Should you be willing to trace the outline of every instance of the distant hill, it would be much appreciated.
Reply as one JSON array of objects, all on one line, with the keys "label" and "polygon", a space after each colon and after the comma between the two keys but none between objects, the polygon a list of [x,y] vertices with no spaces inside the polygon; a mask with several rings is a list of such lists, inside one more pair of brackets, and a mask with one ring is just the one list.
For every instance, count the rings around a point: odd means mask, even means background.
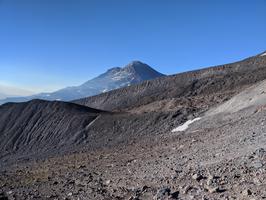
[{"label": "distant hill", "polygon": [[[75,151],[81,148],[93,150],[98,149],[116,147],[125,147],[134,140],[139,141],[146,137],[150,140],[156,135],[167,133],[186,121],[199,116],[210,108],[219,105],[247,88],[261,81],[266,79],[266,56],[259,55],[235,63],[212,67],[159,78],[154,80],[145,81],[140,84],[111,91],[95,96],[74,101],[74,103],[56,101],[34,100],[23,103],[8,103],[0,106],[0,161],[13,159],[32,156],[34,154],[42,156],[70,151]],[[103,80],[101,76],[106,77],[110,76],[122,80],[122,72],[126,71],[143,69],[143,67],[137,68],[134,63],[124,68],[115,68],[96,78]],[[235,105],[230,102],[239,102],[239,97],[235,100],[229,101],[230,105]],[[263,90],[259,93],[264,96]],[[258,93],[252,93],[254,97]],[[246,105],[251,105],[252,101]]]},{"label": "distant hill", "polygon": [[244,88],[262,80],[266,79],[266,59],[265,52],[261,54],[245,59],[241,61],[229,64],[206,68],[204,69],[191,71],[169,76],[162,77],[155,80],[147,81],[137,85],[112,91],[94,96],[76,100],[73,102],[83,105],[94,108],[102,109],[111,111],[116,110],[131,109],[142,106],[147,106],[153,102],[151,106],[153,110],[157,109],[161,106],[156,106],[154,102],[165,101],[169,102],[171,99],[178,98],[185,98],[193,96],[205,95],[206,96],[215,93],[225,93],[226,91],[235,92],[232,90],[240,91]]},{"label": "distant hill", "polygon": [[[172,194],[183,195],[175,199],[188,199],[195,194],[195,198],[208,195],[209,199],[219,199],[223,197],[239,195],[241,199],[249,199],[257,194],[260,200],[263,194],[259,191],[264,191],[266,178],[263,172],[266,164],[266,137],[265,133],[266,127],[265,119],[266,113],[266,57],[265,53],[234,63],[149,80],[139,84],[110,91],[91,97],[71,102],[36,100],[20,103],[7,103],[0,106],[0,183],[9,199],[14,199],[12,195],[21,199],[27,199],[33,195],[38,199],[54,198],[54,194],[61,199],[71,198],[104,199],[131,199],[132,195],[142,194],[143,199],[159,199],[158,194],[165,193],[170,199]],[[124,79],[120,67],[109,70],[104,76],[107,80],[113,79],[120,80]],[[183,132],[171,132],[175,129],[182,127],[193,121]],[[182,192],[169,193],[172,188],[180,188]],[[129,66],[125,73],[129,74],[128,70],[138,70],[138,68]],[[243,188],[251,188],[252,192],[246,192],[244,197]],[[253,177],[258,178],[259,182],[250,181]],[[167,189],[160,189],[162,184],[166,184]],[[244,184],[238,184],[241,178]],[[107,79],[108,73],[113,78]],[[189,185],[188,194],[185,188]],[[235,175],[241,174],[240,179]]]},{"label": "distant hill", "polygon": [[34,99],[53,100],[70,101],[76,99],[82,98],[95,95],[123,87],[128,86],[142,82],[142,81],[154,79],[158,77],[165,76],[150,67],[150,66],[139,61],[134,61],[122,68],[118,67],[109,69],[108,71],[102,74],[97,77],[90,80],[79,86],[68,87],[51,93],[43,93],[25,97],[7,98],[1,101],[0,99],[0,104],[8,102],[21,102],[28,101]]}]

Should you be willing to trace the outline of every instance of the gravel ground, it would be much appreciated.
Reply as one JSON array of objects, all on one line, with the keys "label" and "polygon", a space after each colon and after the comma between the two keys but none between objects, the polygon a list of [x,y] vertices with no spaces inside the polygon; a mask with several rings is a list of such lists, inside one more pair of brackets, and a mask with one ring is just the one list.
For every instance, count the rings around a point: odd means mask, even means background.
[{"label": "gravel ground", "polygon": [[[238,94],[243,89],[265,79],[265,57],[253,57],[237,63],[166,77],[134,86],[77,101],[80,105],[58,102],[34,101],[27,103],[0,106],[0,143],[4,150],[0,148],[0,200],[13,199],[41,199],[98,200],[123,199],[127,200],[148,199],[199,199],[203,200],[222,199],[241,199],[258,200],[266,198],[266,122],[265,81]],[[197,117],[201,119],[193,122],[185,131],[172,132],[173,129],[184,123]],[[85,105],[108,110],[113,111],[108,113],[86,107]]]},{"label": "gravel ground", "polygon": [[11,199],[141,199],[266,199],[266,124],[265,119],[266,111],[253,106],[230,114],[221,113],[214,115],[203,115],[201,119],[193,123],[185,132],[167,133],[155,136],[152,140],[148,137],[144,137],[141,141],[128,145],[100,151],[94,151],[72,154],[13,166],[1,172],[0,181],[2,196],[6,196]]}]

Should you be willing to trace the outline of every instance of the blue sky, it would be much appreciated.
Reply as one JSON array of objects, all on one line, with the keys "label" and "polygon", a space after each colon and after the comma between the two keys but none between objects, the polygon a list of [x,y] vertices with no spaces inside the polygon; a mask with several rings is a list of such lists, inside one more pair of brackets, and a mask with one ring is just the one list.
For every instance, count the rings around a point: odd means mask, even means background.
[{"label": "blue sky", "polygon": [[65,86],[78,85],[114,66],[122,66],[133,60],[140,60],[150,65],[162,73],[169,74],[220,64],[236,61],[266,50],[266,0],[82,0],[0,0],[0,85],[8,85],[38,92],[55,90]]}]

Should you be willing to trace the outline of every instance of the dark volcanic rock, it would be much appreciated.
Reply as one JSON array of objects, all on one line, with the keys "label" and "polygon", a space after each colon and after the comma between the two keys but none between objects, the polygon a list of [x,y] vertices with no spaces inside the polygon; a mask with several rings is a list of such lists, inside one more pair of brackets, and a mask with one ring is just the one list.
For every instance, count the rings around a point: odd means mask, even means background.
[{"label": "dark volcanic rock", "polygon": [[[266,195],[265,190],[266,176],[265,172],[266,158],[265,154],[266,128],[265,81],[257,84],[252,84],[265,78],[265,57],[255,57],[238,63],[172,76],[125,89],[112,92],[97,97],[93,97],[95,105],[123,111],[110,113],[68,103],[58,102],[35,101],[19,104],[6,104],[0,108],[0,145],[4,147],[5,152],[0,149],[0,165],[6,160],[12,160],[17,163],[0,170],[0,192],[4,192],[9,198],[24,199],[113,199],[263,199]],[[170,132],[185,121],[200,117],[198,121],[190,125],[188,129],[181,132]],[[34,162],[20,162],[19,156],[29,159],[38,157]],[[228,100],[235,92],[239,94]],[[44,159],[39,159],[40,153]],[[57,152],[62,154],[53,156]]]},{"label": "dark volcanic rock", "polygon": [[238,92],[242,89],[266,78],[266,56],[255,56],[235,63],[188,72],[170,76],[162,77],[154,80],[146,81],[141,84],[112,91],[95,96],[73,101],[76,103],[87,106],[107,110],[116,110],[133,108],[153,102],[167,99],[185,97],[190,97],[204,95],[208,95],[216,93],[224,93],[227,91],[234,93]]},{"label": "dark volcanic rock", "polygon": [[[139,85],[129,87],[109,92],[96,96],[75,101],[81,105],[56,101],[50,102],[39,100],[34,100],[30,102],[17,104],[8,103],[0,107],[0,142],[1,148],[0,155],[2,160],[9,159],[12,154],[29,156],[35,154],[42,154],[45,152],[63,152],[63,149],[74,150],[77,148],[98,149],[119,146],[125,146],[146,137],[152,140],[151,136],[160,134],[171,131],[173,128],[189,119],[197,116],[209,107],[226,100],[241,89],[261,80],[266,77],[266,57],[257,56],[247,59],[243,61],[227,65],[204,69],[161,78],[145,82]],[[142,64],[138,63],[134,63],[125,68],[127,72],[143,70]],[[129,111],[129,113],[124,112],[111,114],[98,110],[89,108],[90,106],[98,109],[117,110]],[[120,71],[120,69],[113,69],[111,71]],[[152,75],[152,69],[149,69]]]},{"label": "dark volcanic rock", "polygon": [[0,200],[8,200],[8,198],[7,195],[6,197],[4,193],[0,193]]},{"label": "dark volcanic rock", "polygon": [[5,161],[21,161],[17,158],[26,159],[33,158],[46,157],[50,155],[61,154],[72,151],[80,151],[80,149],[101,149],[119,146],[119,148],[133,143],[141,138],[149,137],[153,135],[159,134],[165,131],[170,131],[173,125],[179,123],[185,119],[185,116],[193,110],[183,108],[179,110],[180,114],[174,118],[171,117],[173,112],[167,113],[156,112],[140,114],[122,113],[112,113],[90,108],[76,104],[56,101],[52,102],[41,100],[34,100],[24,103],[8,103],[0,106],[0,143],[1,147],[0,154],[0,160]]},{"label": "dark volcanic rock", "polygon": [[7,155],[11,153],[18,152],[21,154],[27,155],[27,154],[53,150],[53,149],[66,146],[69,144],[73,145],[84,139],[84,131],[88,125],[100,115],[103,111],[98,110],[78,105],[72,103],[58,102],[57,101],[51,102],[40,100],[35,100],[25,103],[10,103],[0,106],[0,136],[1,156]]}]

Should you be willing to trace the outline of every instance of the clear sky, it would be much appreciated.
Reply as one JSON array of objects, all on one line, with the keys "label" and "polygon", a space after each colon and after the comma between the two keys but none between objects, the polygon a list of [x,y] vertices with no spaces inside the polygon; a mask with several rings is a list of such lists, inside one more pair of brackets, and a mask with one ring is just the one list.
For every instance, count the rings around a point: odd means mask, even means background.
[{"label": "clear sky", "polygon": [[124,65],[133,60],[143,61],[162,73],[169,74],[220,64],[236,61],[266,50],[266,0],[82,0],[0,0],[0,85],[8,85],[38,92],[43,91],[51,91],[66,86],[77,85],[103,72],[111,67]]}]

